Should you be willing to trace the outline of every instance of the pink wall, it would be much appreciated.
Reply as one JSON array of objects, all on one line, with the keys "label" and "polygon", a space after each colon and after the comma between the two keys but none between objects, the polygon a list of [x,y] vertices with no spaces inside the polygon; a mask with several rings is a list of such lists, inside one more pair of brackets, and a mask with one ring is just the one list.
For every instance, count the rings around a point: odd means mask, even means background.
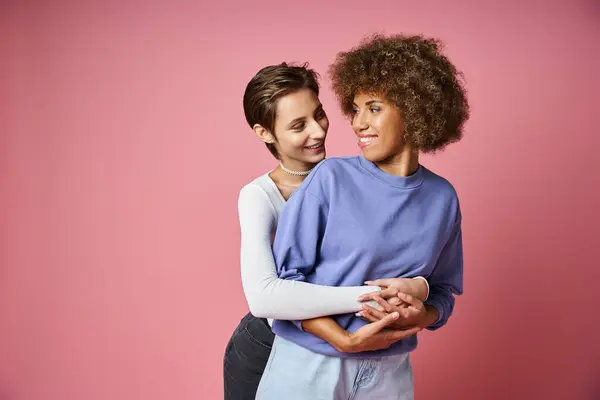
[{"label": "pink wall", "polygon": [[[324,75],[336,52],[354,46],[364,34],[374,31],[424,33],[445,39],[450,56],[466,73],[473,114],[463,141],[424,163],[450,179],[459,190],[463,206],[466,267],[465,295],[458,300],[454,318],[441,332],[423,334],[414,358],[417,399],[600,399],[600,345],[593,339],[598,322],[599,183],[597,157],[600,118],[598,45],[600,8],[595,1],[511,1],[483,6],[477,1],[365,2],[305,1],[285,4],[280,1],[235,2],[219,0],[202,5],[117,2],[2,2],[0,9],[0,389],[11,399],[36,400],[217,399],[222,397],[221,359],[231,331],[247,310],[239,281],[236,201],[239,187],[275,164],[246,127],[240,103],[245,83],[264,64],[307,60]],[[323,100],[331,119],[329,155],[357,154],[353,135],[338,111],[325,78]]]}]

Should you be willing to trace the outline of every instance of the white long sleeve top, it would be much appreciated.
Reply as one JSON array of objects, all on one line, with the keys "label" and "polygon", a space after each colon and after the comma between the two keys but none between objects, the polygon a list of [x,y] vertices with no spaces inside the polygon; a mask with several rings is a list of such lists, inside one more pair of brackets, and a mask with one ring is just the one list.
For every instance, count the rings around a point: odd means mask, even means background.
[{"label": "white long sleeve top", "polygon": [[286,202],[273,180],[266,174],[243,187],[239,194],[238,207],[241,235],[241,275],[243,288],[251,313],[255,316],[261,318],[288,320],[299,320],[360,311],[361,304],[357,299],[360,295],[380,290],[378,287],[368,286],[338,287],[324,286],[291,280],[283,280],[278,277],[272,251],[272,242],[277,226],[280,213]]}]

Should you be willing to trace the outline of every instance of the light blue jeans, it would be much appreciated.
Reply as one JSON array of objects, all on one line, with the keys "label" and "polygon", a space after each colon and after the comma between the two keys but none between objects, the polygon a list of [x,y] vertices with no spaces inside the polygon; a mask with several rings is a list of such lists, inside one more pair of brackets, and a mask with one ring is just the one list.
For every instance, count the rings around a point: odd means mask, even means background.
[{"label": "light blue jeans", "polygon": [[276,336],[269,359],[260,382],[256,398],[258,400],[374,400],[378,399],[395,400],[413,400],[413,376],[408,353],[380,358],[341,358],[318,354],[280,337]]}]

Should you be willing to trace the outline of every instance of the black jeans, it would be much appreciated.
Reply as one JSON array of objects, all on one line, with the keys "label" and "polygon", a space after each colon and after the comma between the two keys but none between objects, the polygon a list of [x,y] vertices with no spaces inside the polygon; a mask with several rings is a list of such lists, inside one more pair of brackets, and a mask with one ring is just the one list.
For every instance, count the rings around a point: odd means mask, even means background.
[{"label": "black jeans", "polygon": [[272,332],[266,319],[259,319],[248,313],[242,320],[234,332],[226,348],[224,359],[224,386],[225,400],[254,400],[260,380],[268,360],[275,335]]}]

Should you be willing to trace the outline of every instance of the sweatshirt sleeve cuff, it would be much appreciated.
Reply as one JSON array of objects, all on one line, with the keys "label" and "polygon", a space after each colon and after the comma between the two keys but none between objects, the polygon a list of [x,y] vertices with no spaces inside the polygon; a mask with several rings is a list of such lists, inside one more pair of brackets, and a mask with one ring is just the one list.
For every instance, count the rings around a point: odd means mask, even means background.
[{"label": "sweatshirt sleeve cuff", "polygon": [[440,327],[440,322],[443,321],[444,314],[443,307],[441,303],[433,299],[429,299],[425,304],[434,307],[438,312],[438,319],[428,327],[427,328],[427,329],[432,330],[434,330]]}]

